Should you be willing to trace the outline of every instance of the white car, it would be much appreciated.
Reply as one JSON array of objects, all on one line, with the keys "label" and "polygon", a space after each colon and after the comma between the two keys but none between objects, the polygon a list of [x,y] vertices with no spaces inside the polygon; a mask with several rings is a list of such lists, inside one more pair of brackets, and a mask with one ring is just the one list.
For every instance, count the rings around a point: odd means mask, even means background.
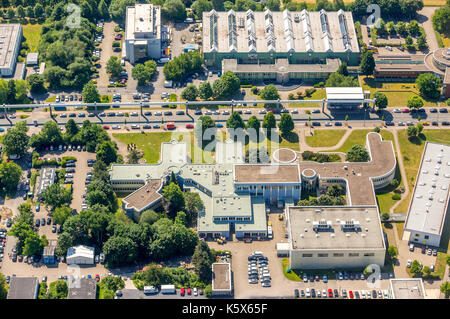
[{"label": "white car", "polygon": [[262,285],[262,287],[271,287],[271,286],[270,282],[264,282],[260,285]]},{"label": "white car", "polygon": [[162,114],[162,112],[158,111],[153,114],[156,116],[161,116]]},{"label": "white car", "polygon": [[318,298],[321,298],[321,292],[318,288],[317,293],[318,294],[316,294]]},{"label": "white car", "polygon": [[112,129],[120,129],[121,128],[120,125],[112,125]]},{"label": "white car", "polygon": [[371,293],[370,291],[366,291],[366,299],[371,299],[372,298]]},{"label": "white car", "polygon": [[204,114],[207,115],[212,115],[212,112],[210,111],[205,111]]},{"label": "white car", "polygon": [[198,296],[198,292],[197,288],[193,288],[193,292],[194,296]]},{"label": "white car", "polygon": [[395,113],[401,113],[401,110],[397,108],[396,108],[392,111]]},{"label": "white car", "polygon": [[327,294],[325,289],[323,289],[322,291],[322,295],[325,299],[327,296]]},{"label": "white car", "polygon": [[124,113],[122,112],[118,112],[117,115],[119,117],[123,117],[124,115]]},{"label": "white car", "polygon": [[332,126],[332,123],[331,122],[327,122],[326,121],[325,126]]},{"label": "white car", "polygon": [[306,288],[306,289],[305,293],[307,298],[310,298],[311,296],[310,288]]},{"label": "white car", "polygon": [[297,109],[293,109],[292,111],[291,109],[291,114],[298,114],[299,113]]},{"label": "white car", "polygon": [[222,112],[222,115],[228,115],[231,113],[229,111],[225,110]]},{"label": "white car", "polygon": [[384,290],[383,293],[385,299],[389,298],[388,297],[388,290]]},{"label": "white car", "polygon": [[138,113],[136,112],[132,112],[131,111],[130,116],[138,116]]},{"label": "white car", "polygon": [[247,114],[252,114],[251,110],[244,110],[244,112],[242,113]]},{"label": "white car", "polygon": [[265,114],[268,112],[265,110],[261,110],[257,113],[261,114]]},{"label": "white car", "polygon": [[363,290],[361,290],[361,297],[362,299],[366,298],[365,295],[365,291]]}]

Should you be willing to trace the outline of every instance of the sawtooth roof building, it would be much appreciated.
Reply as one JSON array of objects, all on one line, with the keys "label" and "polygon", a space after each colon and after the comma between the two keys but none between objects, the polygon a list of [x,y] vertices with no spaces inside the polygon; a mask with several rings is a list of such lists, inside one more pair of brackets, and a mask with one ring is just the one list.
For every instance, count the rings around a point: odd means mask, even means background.
[{"label": "sawtooth roof building", "polygon": [[441,144],[427,142],[424,149],[412,196],[404,229],[405,234],[409,233],[409,242],[439,247],[448,210],[450,177],[450,146]]},{"label": "sawtooth roof building", "polygon": [[340,10],[336,12],[328,12],[324,10],[317,12],[310,12],[306,10],[299,12],[291,12],[287,9],[281,12],[273,12],[269,10],[262,12],[255,12],[251,10],[239,12],[232,10],[225,12],[218,12],[214,10],[203,13],[203,52],[206,66],[222,67],[222,72],[233,71],[243,80],[274,80],[280,82],[303,79],[323,79],[337,70],[341,61],[345,61],[349,65],[358,65],[360,52],[351,12]]},{"label": "sawtooth roof building", "polygon": [[[237,238],[265,239],[267,235],[267,215],[268,205],[293,206],[300,200],[301,192],[316,189],[323,193],[330,184],[341,184],[346,191],[347,204],[351,206],[371,206],[371,210],[377,211],[374,190],[388,185],[395,175],[396,160],[391,141],[383,141],[380,135],[372,132],[368,134],[366,142],[372,161],[361,163],[331,163],[301,162],[286,149],[276,152],[276,158],[272,164],[248,164],[243,162],[242,145],[230,148],[231,141],[217,143],[216,154],[223,154],[225,149],[236,153],[223,156],[220,163],[204,164],[191,163],[187,156],[187,144],[179,142],[161,143],[161,160],[156,164],[113,164],[109,170],[112,187],[117,192],[130,194],[121,201],[125,211],[137,218],[142,211],[162,205],[162,188],[167,184],[172,173],[177,177],[180,187],[184,190],[198,193],[204,204],[204,209],[198,214],[197,230],[200,237],[211,238],[223,236],[228,238],[233,232]],[[378,249],[385,243],[378,240]],[[280,159],[285,159],[284,163],[279,163]],[[368,190],[361,193],[361,189]]]}]

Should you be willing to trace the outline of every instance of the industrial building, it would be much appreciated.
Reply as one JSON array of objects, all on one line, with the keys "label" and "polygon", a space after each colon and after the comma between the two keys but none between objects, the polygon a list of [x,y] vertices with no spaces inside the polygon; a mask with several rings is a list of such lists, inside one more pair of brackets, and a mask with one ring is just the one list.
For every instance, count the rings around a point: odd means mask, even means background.
[{"label": "industrial building", "polygon": [[96,299],[97,283],[94,278],[80,278],[72,279],[68,281],[68,299]]},{"label": "industrial building", "polygon": [[70,247],[67,252],[67,263],[68,265],[72,264],[83,265],[85,264],[90,265],[94,264],[94,253],[95,251],[93,247],[86,246],[82,245],[77,245],[79,246]]},{"label": "industrial building", "polygon": [[16,65],[17,60],[21,45],[22,39],[22,28],[21,24],[0,24],[0,73],[2,77],[9,77],[14,76]]},{"label": "industrial building", "polygon": [[280,12],[273,12],[269,10],[262,12],[254,12],[250,10],[243,12],[236,12],[232,10],[225,12],[212,11],[203,13],[203,52],[206,66],[222,67],[223,72],[230,70],[234,72],[243,80],[275,80],[281,82],[305,79],[322,79],[327,78],[329,74],[336,71],[341,61],[345,61],[349,65],[358,65],[360,52],[351,12],[340,10],[336,12],[328,12],[324,10],[317,12],[309,12],[305,10],[298,12],[291,12],[287,10]]},{"label": "industrial building", "polygon": [[231,267],[230,263],[212,263],[212,296],[232,296],[232,282]]},{"label": "industrial building", "polygon": [[390,299],[425,299],[426,294],[425,291],[422,278],[405,278],[400,279],[394,278],[396,279],[390,279],[389,284],[389,291],[388,291]]},{"label": "industrial building", "polygon": [[150,59],[159,59],[161,56],[161,6],[156,6],[152,4],[136,4],[135,6],[126,8],[125,44],[124,47],[123,56],[132,63],[142,60]]},{"label": "industrial building", "polygon": [[[300,199],[302,191],[318,190],[325,193],[327,186],[338,183],[346,190],[347,205],[376,205],[374,190],[385,186],[394,178],[396,163],[392,142],[382,140],[380,135],[372,132],[367,135],[367,145],[371,158],[371,162],[357,163],[332,163],[298,162],[295,152],[286,149],[275,152],[276,158],[272,164],[248,164],[241,162],[243,146],[231,147],[225,145],[235,143],[231,141],[217,143],[218,154],[222,154],[226,148],[234,154],[221,155],[221,163],[203,164],[192,164],[187,157],[187,144],[179,142],[161,143],[161,161],[156,164],[113,164],[109,170],[111,184],[115,192],[130,194],[122,199],[123,209],[137,221],[140,213],[147,209],[155,208],[162,203],[162,188],[167,184],[172,173],[177,177],[178,183],[183,190],[197,192],[204,204],[204,209],[198,213],[197,228],[199,236],[207,238],[229,237],[233,232],[238,239],[246,238],[263,239],[267,238],[267,211],[270,205],[281,207],[295,205]],[[372,190],[361,193],[361,189]]]},{"label": "industrial building", "polygon": [[448,210],[450,177],[450,146],[434,143],[427,142],[424,149],[408,211],[408,213],[404,228],[404,236],[409,234],[409,242],[432,246],[439,247]]},{"label": "industrial building", "polygon": [[7,299],[37,299],[38,295],[39,287],[39,281],[37,277],[18,277],[13,275],[9,284]]},{"label": "industrial building", "polygon": [[290,248],[289,260],[291,269],[328,269],[333,268],[338,269],[363,268],[371,264],[384,265],[386,249],[377,206],[365,206],[321,207],[314,206],[310,207],[288,207],[287,218]]}]

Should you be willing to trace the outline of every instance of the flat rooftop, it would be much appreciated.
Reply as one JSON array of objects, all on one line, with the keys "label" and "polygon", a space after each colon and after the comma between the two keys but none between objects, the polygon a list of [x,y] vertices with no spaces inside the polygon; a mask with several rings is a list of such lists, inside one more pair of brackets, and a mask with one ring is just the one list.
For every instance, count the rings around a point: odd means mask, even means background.
[{"label": "flat rooftop", "polygon": [[287,10],[280,12],[271,12],[267,10],[263,12],[245,11],[238,11],[218,12],[214,10],[208,12],[203,12],[203,40],[205,53],[214,51],[221,52],[257,52],[266,53],[271,51],[280,52],[359,52],[359,47],[353,21],[352,13],[343,11],[333,12],[309,12],[305,9],[301,12],[291,12]]},{"label": "flat rooftop", "polygon": [[125,38],[126,40],[139,39],[146,39],[150,38],[159,37],[161,31],[160,28],[161,21],[160,20],[160,11],[161,7],[150,4],[135,4],[135,6],[126,8],[126,31]]},{"label": "flat rooftop", "polygon": [[326,90],[326,95],[328,100],[355,100],[359,101],[360,100],[364,100],[364,96],[362,87],[327,87]]},{"label": "flat rooftop", "polygon": [[444,223],[448,208],[449,196],[450,172],[450,146],[446,145],[427,142],[424,149],[409,209],[407,218],[404,229],[438,235],[442,234]]},{"label": "flat rooftop", "polygon": [[394,299],[425,299],[425,293],[422,279],[420,278],[414,279],[416,278],[409,278],[405,279],[390,279],[390,288],[392,292]]},{"label": "flat rooftop", "polygon": [[14,49],[21,36],[22,29],[20,24],[0,24],[0,68],[11,68],[16,61],[13,61],[14,55]]},{"label": "flat rooftop", "polygon": [[[297,250],[324,249],[384,249],[384,242],[377,206],[343,206],[337,207],[333,206],[327,207],[308,206],[303,207],[295,206],[288,208],[289,228],[290,237],[292,241],[292,248]],[[314,223],[323,224],[318,226],[318,231],[314,230]],[[341,227],[344,222],[345,228]]]},{"label": "flat rooftop", "polygon": [[371,131],[367,136],[367,142],[371,157],[371,162],[335,162],[321,163],[309,161],[304,161],[300,162],[301,171],[308,168],[313,170],[318,174],[320,178],[332,178],[334,177],[346,179],[349,192],[347,195],[347,202],[351,201],[351,205],[377,205],[371,178],[382,176],[395,169],[396,164],[396,160],[393,146],[391,141],[383,141],[381,135]]},{"label": "flat rooftop", "polygon": [[229,263],[213,263],[212,266],[213,278],[212,282],[212,286],[213,290],[231,290],[231,278],[230,271],[231,273],[231,268]]},{"label": "flat rooftop", "polygon": [[39,282],[37,277],[22,277],[12,276],[9,286],[8,292],[7,299],[37,299],[38,282]]},{"label": "flat rooftop", "polygon": [[97,284],[95,278],[78,278],[74,280],[69,280],[68,299],[96,299],[96,294]]},{"label": "flat rooftop", "polygon": [[325,64],[320,63],[312,64],[290,64],[288,59],[276,59],[275,64],[238,64],[236,59],[223,59],[222,64],[223,72],[230,71],[237,73],[264,73],[268,72],[275,73],[289,73],[312,72],[321,72],[332,73],[337,71],[339,67],[340,63],[340,59],[333,59],[329,58],[331,59],[327,59]]},{"label": "flat rooftop", "polygon": [[259,183],[263,184],[274,183],[278,183],[282,184],[289,183],[300,183],[300,173],[298,164],[284,165],[283,164],[277,165],[266,165],[264,164],[260,165],[254,164],[256,165],[245,164],[247,165],[235,165],[235,183]]}]

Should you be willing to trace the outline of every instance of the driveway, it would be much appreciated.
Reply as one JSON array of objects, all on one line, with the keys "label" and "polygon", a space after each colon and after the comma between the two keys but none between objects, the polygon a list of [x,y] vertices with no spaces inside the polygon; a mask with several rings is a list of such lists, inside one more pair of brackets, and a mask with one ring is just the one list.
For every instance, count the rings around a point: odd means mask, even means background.
[{"label": "driveway", "polygon": [[101,65],[99,72],[99,77],[97,80],[97,88],[102,89],[108,88],[109,81],[109,77],[106,71],[106,66],[107,62],[111,56],[116,55],[120,61],[121,52],[113,52],[112,44],[114,40],[114,34],[115,36],[114,28],[118,25],[113,22],[105,22],[103,31],[104,37],[100,46],[101,49],[100,54],[100,58],[99,62]]}]

